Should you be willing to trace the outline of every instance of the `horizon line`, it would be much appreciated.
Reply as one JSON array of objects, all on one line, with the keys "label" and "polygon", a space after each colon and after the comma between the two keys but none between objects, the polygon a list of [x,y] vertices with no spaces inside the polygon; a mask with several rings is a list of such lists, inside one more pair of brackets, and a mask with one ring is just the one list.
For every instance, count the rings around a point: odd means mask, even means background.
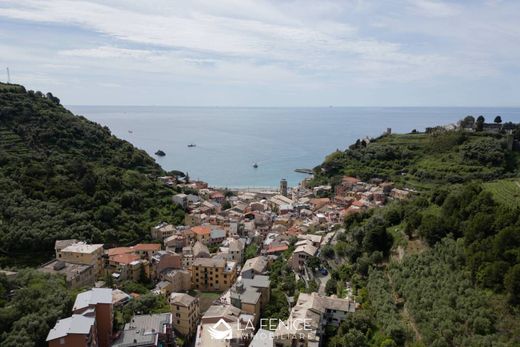
[{"label": "horizon line", "polygon": [[145,104],[62,104],[67,107],[165,107],[188,108],[507,108],[509,109],[520,108],[520,105],[513,106],[483,105],[442,105],[440,106],[426,105],[421,106],[403,105],[369,106],[370,105],[338,105],[316,106],[256,106],[254,105],[250,106],[228,105],[207,105],[203,106],[187,105]]}]

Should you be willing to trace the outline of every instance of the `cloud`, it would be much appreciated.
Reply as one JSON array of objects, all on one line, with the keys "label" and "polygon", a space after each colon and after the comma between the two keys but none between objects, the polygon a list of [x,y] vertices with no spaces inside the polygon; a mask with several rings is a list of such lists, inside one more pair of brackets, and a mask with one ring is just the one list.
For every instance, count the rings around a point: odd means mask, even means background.
[{"label": "cloud", "polygon": [[409,0],[410,5],[412,9],[417,13],[424,16],[439,17],[451,17],[455,16],[460,13],[459,7],[453,4],[449,4],[445,2],[437,0]]},{"label": "cloud", "polygon": [[[2,64],[17,64],[27,79],[32,69],[37,69],[38,83],[54,78],[75,81],[98,78],[97,85],[116,89],[116,84],[127,87],[129,83],[156,88],[159,80],[167,86],[169,81],[200,86],[239,88],[238,93],[268,86],[282,92],[293,91],[316,92],[326,98],[338,89],[352,90],[361,86],[366,89],[387,87],[396,89],[437,84],[445,87],[448,81],[461,79],[470,83],[490,78],[506,80],[512,71],[517,71],[520,54],[520,30],[514,14],[520,10],[520,4],[508,1],[479,0],[473,1],[409,0],[326,0],[318,2],[311,0],[193,0],[188,2],[180,0],[128,1],[5,0],[0,5],[0,18],[9,19],[0,24],[0,51]],[[29,35],[15,32],[22,26],[39,26]]]}]

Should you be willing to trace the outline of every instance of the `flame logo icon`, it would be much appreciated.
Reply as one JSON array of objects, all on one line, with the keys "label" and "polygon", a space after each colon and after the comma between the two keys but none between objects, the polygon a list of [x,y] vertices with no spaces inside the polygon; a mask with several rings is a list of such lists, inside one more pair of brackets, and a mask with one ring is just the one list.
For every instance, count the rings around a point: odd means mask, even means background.
[{"label": "flame logo icon", "polygon": [[230,325],[224,320],[221,318],[218,322],[213,325],[212,327],[208,328],[209,333],[212,339],[221,340],[228,340],[232,339],[232,329]]}]

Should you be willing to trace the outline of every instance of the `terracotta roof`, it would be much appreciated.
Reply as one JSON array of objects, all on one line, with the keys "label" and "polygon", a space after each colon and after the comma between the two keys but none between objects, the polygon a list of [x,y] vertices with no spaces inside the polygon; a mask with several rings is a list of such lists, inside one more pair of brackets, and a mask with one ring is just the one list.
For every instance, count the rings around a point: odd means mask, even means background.
[{"label": "terracotta roof", "polygon": [[139,255],[133,254],[117,254],[119,255],[110,256],[110,261],[111,261],[122,264],[129,264],[132,262],[140,259]]},{"label": "terracotta roof", "polygon": [[286,245],[279,245],[281,246],[276,246],[270,247],[268,248],[267,253],[271,253],[280,252],[284,251],[288,249],[288,246]]},{"label": "terracotta roof", "polygon": [[135,251],[157,251],[161,249],[161,244],[155,243],[151,243],[153,244],[138,244],[132,247],[131,248]]},{"label": "terracotta roof", "polygon": [[118,247],[114,248],[108,249],[108,253],[109,257],[117,255],[131,253],[132,251],[130,247]]},{"label": "terracotta roof", "polygon": [[191,228],[192,232],[199,235],[209,235],[211,231],[211,227],[207,226],[196,226]]}]

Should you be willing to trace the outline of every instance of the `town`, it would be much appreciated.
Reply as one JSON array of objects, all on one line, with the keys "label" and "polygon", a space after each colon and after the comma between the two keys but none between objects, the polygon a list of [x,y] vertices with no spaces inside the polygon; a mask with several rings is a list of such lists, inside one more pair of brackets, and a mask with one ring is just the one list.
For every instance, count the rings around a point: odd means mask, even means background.
[{"label": "town", "polygon": [[[336,242],[335,236],[346,216],[383,205],[391,199],[405,199],[413,192],[395,188],[391,182],[376,180],[367,183],[346,175],[333,191],[330,186],[307,187],[309,179],[303,180],[297,187],[289,189],[286,179],[281,179],[279,191],[235,191],[209,188],[207,183],[173,176],[159,177],[163,184],[182,192],[172,196],[172,203],[181,206],[186,212],[184,225],[175,226],[162,221],[150,230],[150,243],[139,243],[131,246],[107,248],[104,244],[88,244],[79,240],[58,240],[55,244],[55,259],[41,266],[39,271],[63,275],[70,289],[89,289],[78,294],[70,317],[59,320],[48,334],[48,346],[174,346],[184,344],[198,346],[292,346],[297,342],[299,346],[320,346],[320,338],[326,326],[338,326],[348,314],[359,308],[351,290],[328,296],[325,289],[330,278],[328,263],[320,260],[322,251]],[[123,283],[140,283],[154,284],[151,294],[165,298],[170,312],[142,314],[136,311],[120,332],[113,333],[116,313],[131,301],[139,298],[139,293],[125,292]],[[306,288],[296,297],[284,296],[282,306],[291,307],[287,321],[262,316],[271,302],[272,267],[277,261],[284,263],[293,278]],[[287,278],[273,278],[284,282]]]}]

